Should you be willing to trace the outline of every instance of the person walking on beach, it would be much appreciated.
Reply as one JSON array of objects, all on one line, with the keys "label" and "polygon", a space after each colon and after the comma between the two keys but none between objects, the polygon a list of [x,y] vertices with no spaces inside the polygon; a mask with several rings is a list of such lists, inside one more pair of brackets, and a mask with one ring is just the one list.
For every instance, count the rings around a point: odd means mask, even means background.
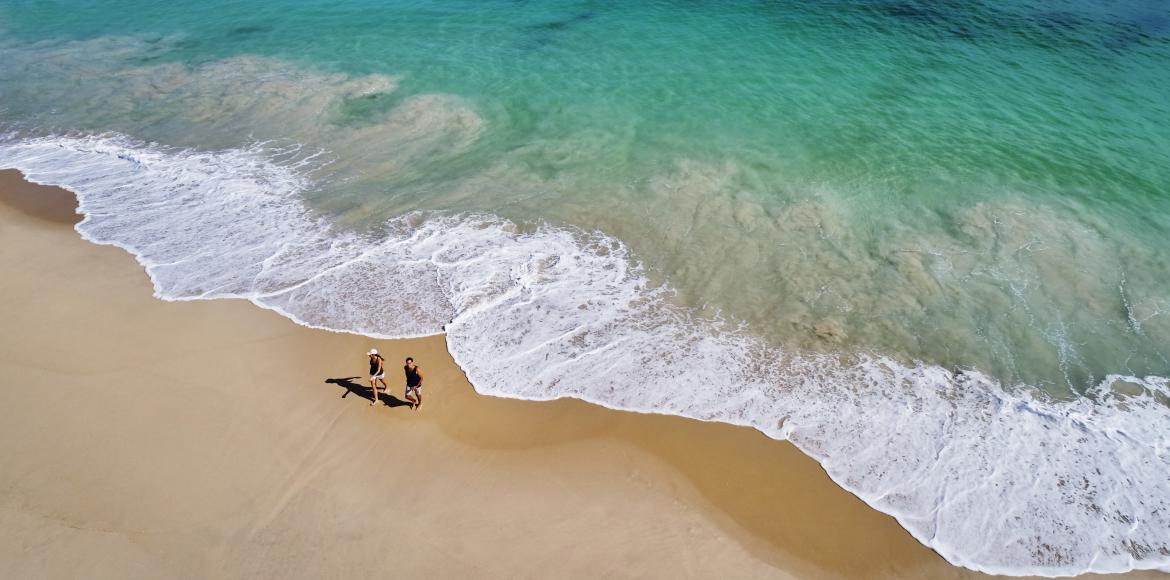
[{"label": "person walking on beach", "polygon": [[421,389],[423,385],[423,380],[424,376],[419,366],[415,365],[413,357],[407,357],[405,360],[404,370],[406,379],[405,398],[411,403],[412,410],[416,410],[422,403]]},{"label": "person walking on beach", "polygon": [[381,382],[383,390],[387,388],[387,384],[384,379],[384,360],[376,349],[371,349],[367,354],[369,358],[370,370],[370,380],[372,395],[372,399],[371,406],[377,405],[379,401],[377,383]]}]

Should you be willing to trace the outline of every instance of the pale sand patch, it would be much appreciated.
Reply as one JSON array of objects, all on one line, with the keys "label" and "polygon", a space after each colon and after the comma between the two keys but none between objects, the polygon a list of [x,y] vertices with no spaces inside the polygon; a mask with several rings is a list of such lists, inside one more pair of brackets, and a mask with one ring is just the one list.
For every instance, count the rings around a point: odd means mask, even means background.
[{"label": "pale sand patch", "polygon": [[[676,418],[615,412],[572,400],[533,403],[477,396],[446,353],[443,337],[387,342],[308,329],[242,301],[166,303],[154,299],[143,271],[122,250],[88,244],[69,228],[76,203],[67,191],[26,184],[14,171],[0,171],[0,578],[322,578],[447,577],[964,578],[978,575],[950,566],[894,523],[833,484],[818,466],[787,443],[770,440],[753,430]],[[427,373],[424,408],[370,408],[364,394],[325,380],[348,377],[364,387],[365,351],[372,346],[387,356],[392,394],[401,398],[400,360],[412,354]]]}]

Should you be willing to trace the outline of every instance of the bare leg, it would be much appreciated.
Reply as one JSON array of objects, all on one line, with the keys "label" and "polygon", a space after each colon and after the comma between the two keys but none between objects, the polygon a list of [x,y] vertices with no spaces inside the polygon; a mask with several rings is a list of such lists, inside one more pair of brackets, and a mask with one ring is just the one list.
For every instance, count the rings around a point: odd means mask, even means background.
[{"label": "bare leg", "polygon": [[384,379],[379,379],[379,381],[382,385],[382,389],[384,390],[388,389],[388,386]]},{"label": "bare leg", "polygon": [[423,399],[422,400],[421,390],[417,389],[416,388],[415,393],[417,398],[417,402],[415,406],[416,409],[421,406]]},{"label": "bare leg", "polygon": [[418,402],[415,398],[411,393],[418,391],[407,390],[405,394],[405,398],[410,402],[412,410],[416,409]]},{"label": "bare leg", "polygon": [[376,386],[376,380],[371,380],[372,401],[371,401],[370,405],[373,406],[377,405],[379,401],[378,396],[378,392]]}]

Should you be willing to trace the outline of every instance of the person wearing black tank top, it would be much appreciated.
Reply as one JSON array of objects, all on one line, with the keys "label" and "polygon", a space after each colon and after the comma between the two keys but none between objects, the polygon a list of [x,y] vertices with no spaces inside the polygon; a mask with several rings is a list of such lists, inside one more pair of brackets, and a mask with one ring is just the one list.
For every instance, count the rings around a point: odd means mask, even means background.
[{"label": "person wearing black tank top", "polygon": [[423,385],[423,380],[424,376],[419,366],[415,365],[413,357],[407,357],[405,360],[404,370],[406,379],[405,398],[410,402],[412,410],[416,410],[422,403],[421,389]]}]

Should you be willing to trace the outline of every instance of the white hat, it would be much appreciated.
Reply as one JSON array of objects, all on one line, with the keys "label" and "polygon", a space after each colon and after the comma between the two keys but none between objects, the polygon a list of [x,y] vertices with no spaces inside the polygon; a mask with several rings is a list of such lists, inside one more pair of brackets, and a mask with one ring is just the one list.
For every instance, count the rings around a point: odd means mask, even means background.
[{"label": "white hat", "polygon": [[366,354],[369,355],[377,355],[378,353],[377,349],[372,349]]}]

